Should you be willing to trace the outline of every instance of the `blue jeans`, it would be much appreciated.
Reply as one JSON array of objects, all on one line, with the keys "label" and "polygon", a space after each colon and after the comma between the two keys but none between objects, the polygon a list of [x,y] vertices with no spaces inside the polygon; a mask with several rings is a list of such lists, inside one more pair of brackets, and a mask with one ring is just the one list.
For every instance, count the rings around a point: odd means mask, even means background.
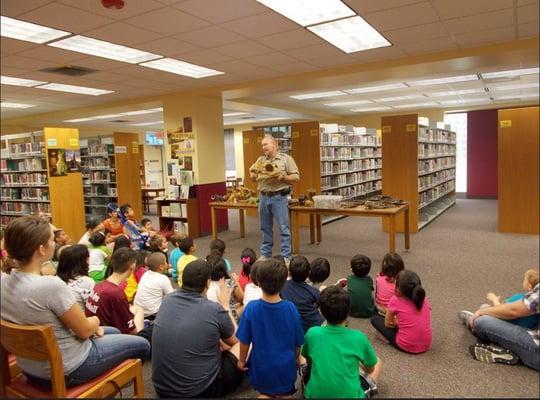
[{"label": "blue jeans", "polygon": [[273,239],[273,219],[275,218],[280,230],[280,254],[284,257],[290,259],[291,255],[291,238],[289,222],[288,200],[287,196],[277,195],[271,197],[261,194],[259,202],[259,211],[260,227],[262,234],[262,241],[260,249],[262,256],[268,257],[272,257]]},{"label": "blue jeans", "polygon": [[540,347],[534,343],[533,339],[528,333],[526,328],[519,326],[507,321],[490,316],[480,316],[475,320],[473,330],[476,335],[481,339],[500,346],[513,352],[522,360],[525,365],[536,370],[540,370]]},{"label": "blue jeans", "polygon": [[[139,358],[143,361],[150,350],[150,345],[148,341],[140,336],[121,334],[118,329],[111,327],[103,327],[105,332],[103,337],[91,339],[92,346],[86,360],[74,371],[65,377],[66,386],[71,387],[85,383],[109,370],[129,358]],[[51,387],[51,380],[39,378],[27,374],[28,378],[39,385],[47,387]]]}]

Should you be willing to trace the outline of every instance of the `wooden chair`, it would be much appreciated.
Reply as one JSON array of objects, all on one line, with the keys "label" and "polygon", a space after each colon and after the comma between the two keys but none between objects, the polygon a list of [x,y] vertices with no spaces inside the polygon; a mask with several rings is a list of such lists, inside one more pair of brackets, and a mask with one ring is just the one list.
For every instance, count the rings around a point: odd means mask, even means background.
[{"label": "wooden chair", "polygon": [[[142,373],[142,362],[138,359],[128,359],[101,375],[86,383],[74,387],[66,388],[61,354],[51,325],[41,325],[31,326],[14,324],[0,319],[1,328],[0,335],[0,349],[1,397],[58,398],[102,398],[114,396],[123,387],[134,380],[134,387],[135,397],[144,398],[144,393]],[[49,362],[51,373],[51,389],[36,385],[29,381],[24,374],[19,372],[10,365],[10,355],[17,357]],[[15,360],[11,357],[11,364]]]}]

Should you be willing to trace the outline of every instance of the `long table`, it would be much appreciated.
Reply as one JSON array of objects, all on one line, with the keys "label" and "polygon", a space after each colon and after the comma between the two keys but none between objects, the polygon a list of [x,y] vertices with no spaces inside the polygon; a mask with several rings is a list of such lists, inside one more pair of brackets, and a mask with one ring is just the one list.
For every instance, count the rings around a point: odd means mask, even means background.
[{"label": "long table", "polygon": [[363,206],[359,206],[352,208],[325,209],[301,206],[293,206],[289,207],[291,219],[292,252],[296,254],[300,253],[299,215],[303,213],[309,215],[310,223],[310,243],[315,243],[315,234],[317,242],[321,242],[322,238],[322,226],[321,215],[328,215],[354,216],[375,217],[381,217],[388,221],[389,252],[395,252],[396,244],[396,219],[399,214],[403,213],[404,219],[404,233],[405,249],[409,249],[410,245],[409,230],[409,205],[405,204],[399,206],[383,209],[367,209]]},{"label": "long table", "polygon": [[211,214],[212,235],[212,239],[217,239],[217,224],[216,209],[237,209],[239,212],[240,238],[245,238],[245,209],[258,209],[258,205],[251,204],[245,203],[238,203],[216,202],[209,202]]}]

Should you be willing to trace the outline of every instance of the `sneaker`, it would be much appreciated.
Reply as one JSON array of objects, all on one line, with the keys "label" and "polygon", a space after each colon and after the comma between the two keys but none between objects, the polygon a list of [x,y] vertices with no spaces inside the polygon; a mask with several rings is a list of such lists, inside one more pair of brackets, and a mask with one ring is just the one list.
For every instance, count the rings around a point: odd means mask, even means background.
[{"label": "sneaker", "polygon": [[465,310],[458,312],[458,317],[466,326],[470,326],[469,322],[471,317],[473,316],[473,313],[469,311]]},{"label": "sneaker", "polygon": [[346,278],[342,278],[340,279],[336,282],[335,286],[338,286],[342,288],[342,289],[346,287],[348,282]]},{"label": "sneaker", "polygon": [[482,344],[483,343],[477,343],[470,346],[469,349],[472,356],[477,360],[486,363],[501,363],[510,365],[514,365],[519,362],[519,358],[511,351],[498,346]]}]

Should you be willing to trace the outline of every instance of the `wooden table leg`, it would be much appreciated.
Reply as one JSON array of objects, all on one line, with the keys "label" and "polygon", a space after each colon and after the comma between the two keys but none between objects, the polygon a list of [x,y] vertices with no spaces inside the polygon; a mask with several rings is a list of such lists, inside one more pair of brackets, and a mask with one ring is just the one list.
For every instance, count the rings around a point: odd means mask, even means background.
[{"label": "wooden table leg", "polygon": [[243,238],[245,237],[245,226],[244,213],[245,215],[244,209],[239,209],[239,217],[240,233],[240,237]]},{"label": "wooden table leg", "polygon": [[317,243],[320,243],[322,240],[322,218],[320,214],[316,214],[316,239]]},{"label": "wooden table leg", "polygon": [[291,213],[291,229],[292,253],[297,255],[300,251],[299,238],[299,227],[298,220],[299,216],[297,212],[293,211]]},{"label": "wooden table leg", "polygon": [[389,251],[391,252],[395,252],[395,246],[396,226],[395,215],[392,215],[388,217],[389,223]]},{"label": "wooden table leg", "polygon": [[404,234],[405,244],[405,248],[407,251],[410,247],[410,239],[409,232],[410,234],[409,219],[409,209],[404,210]]},{"label": "wooden table leg", "polygon": [[310,242],[312,245],[315,241],[315,215],[314,215],[310,213],[309,216],[310,223],[309,221],[310,227]]},{"label": "wooden table leg", "polygon": [[212,235],[212,239],[217,239],[217,226],[216,209],[212,206],[210,207],[211,215],[211,219]]}]

